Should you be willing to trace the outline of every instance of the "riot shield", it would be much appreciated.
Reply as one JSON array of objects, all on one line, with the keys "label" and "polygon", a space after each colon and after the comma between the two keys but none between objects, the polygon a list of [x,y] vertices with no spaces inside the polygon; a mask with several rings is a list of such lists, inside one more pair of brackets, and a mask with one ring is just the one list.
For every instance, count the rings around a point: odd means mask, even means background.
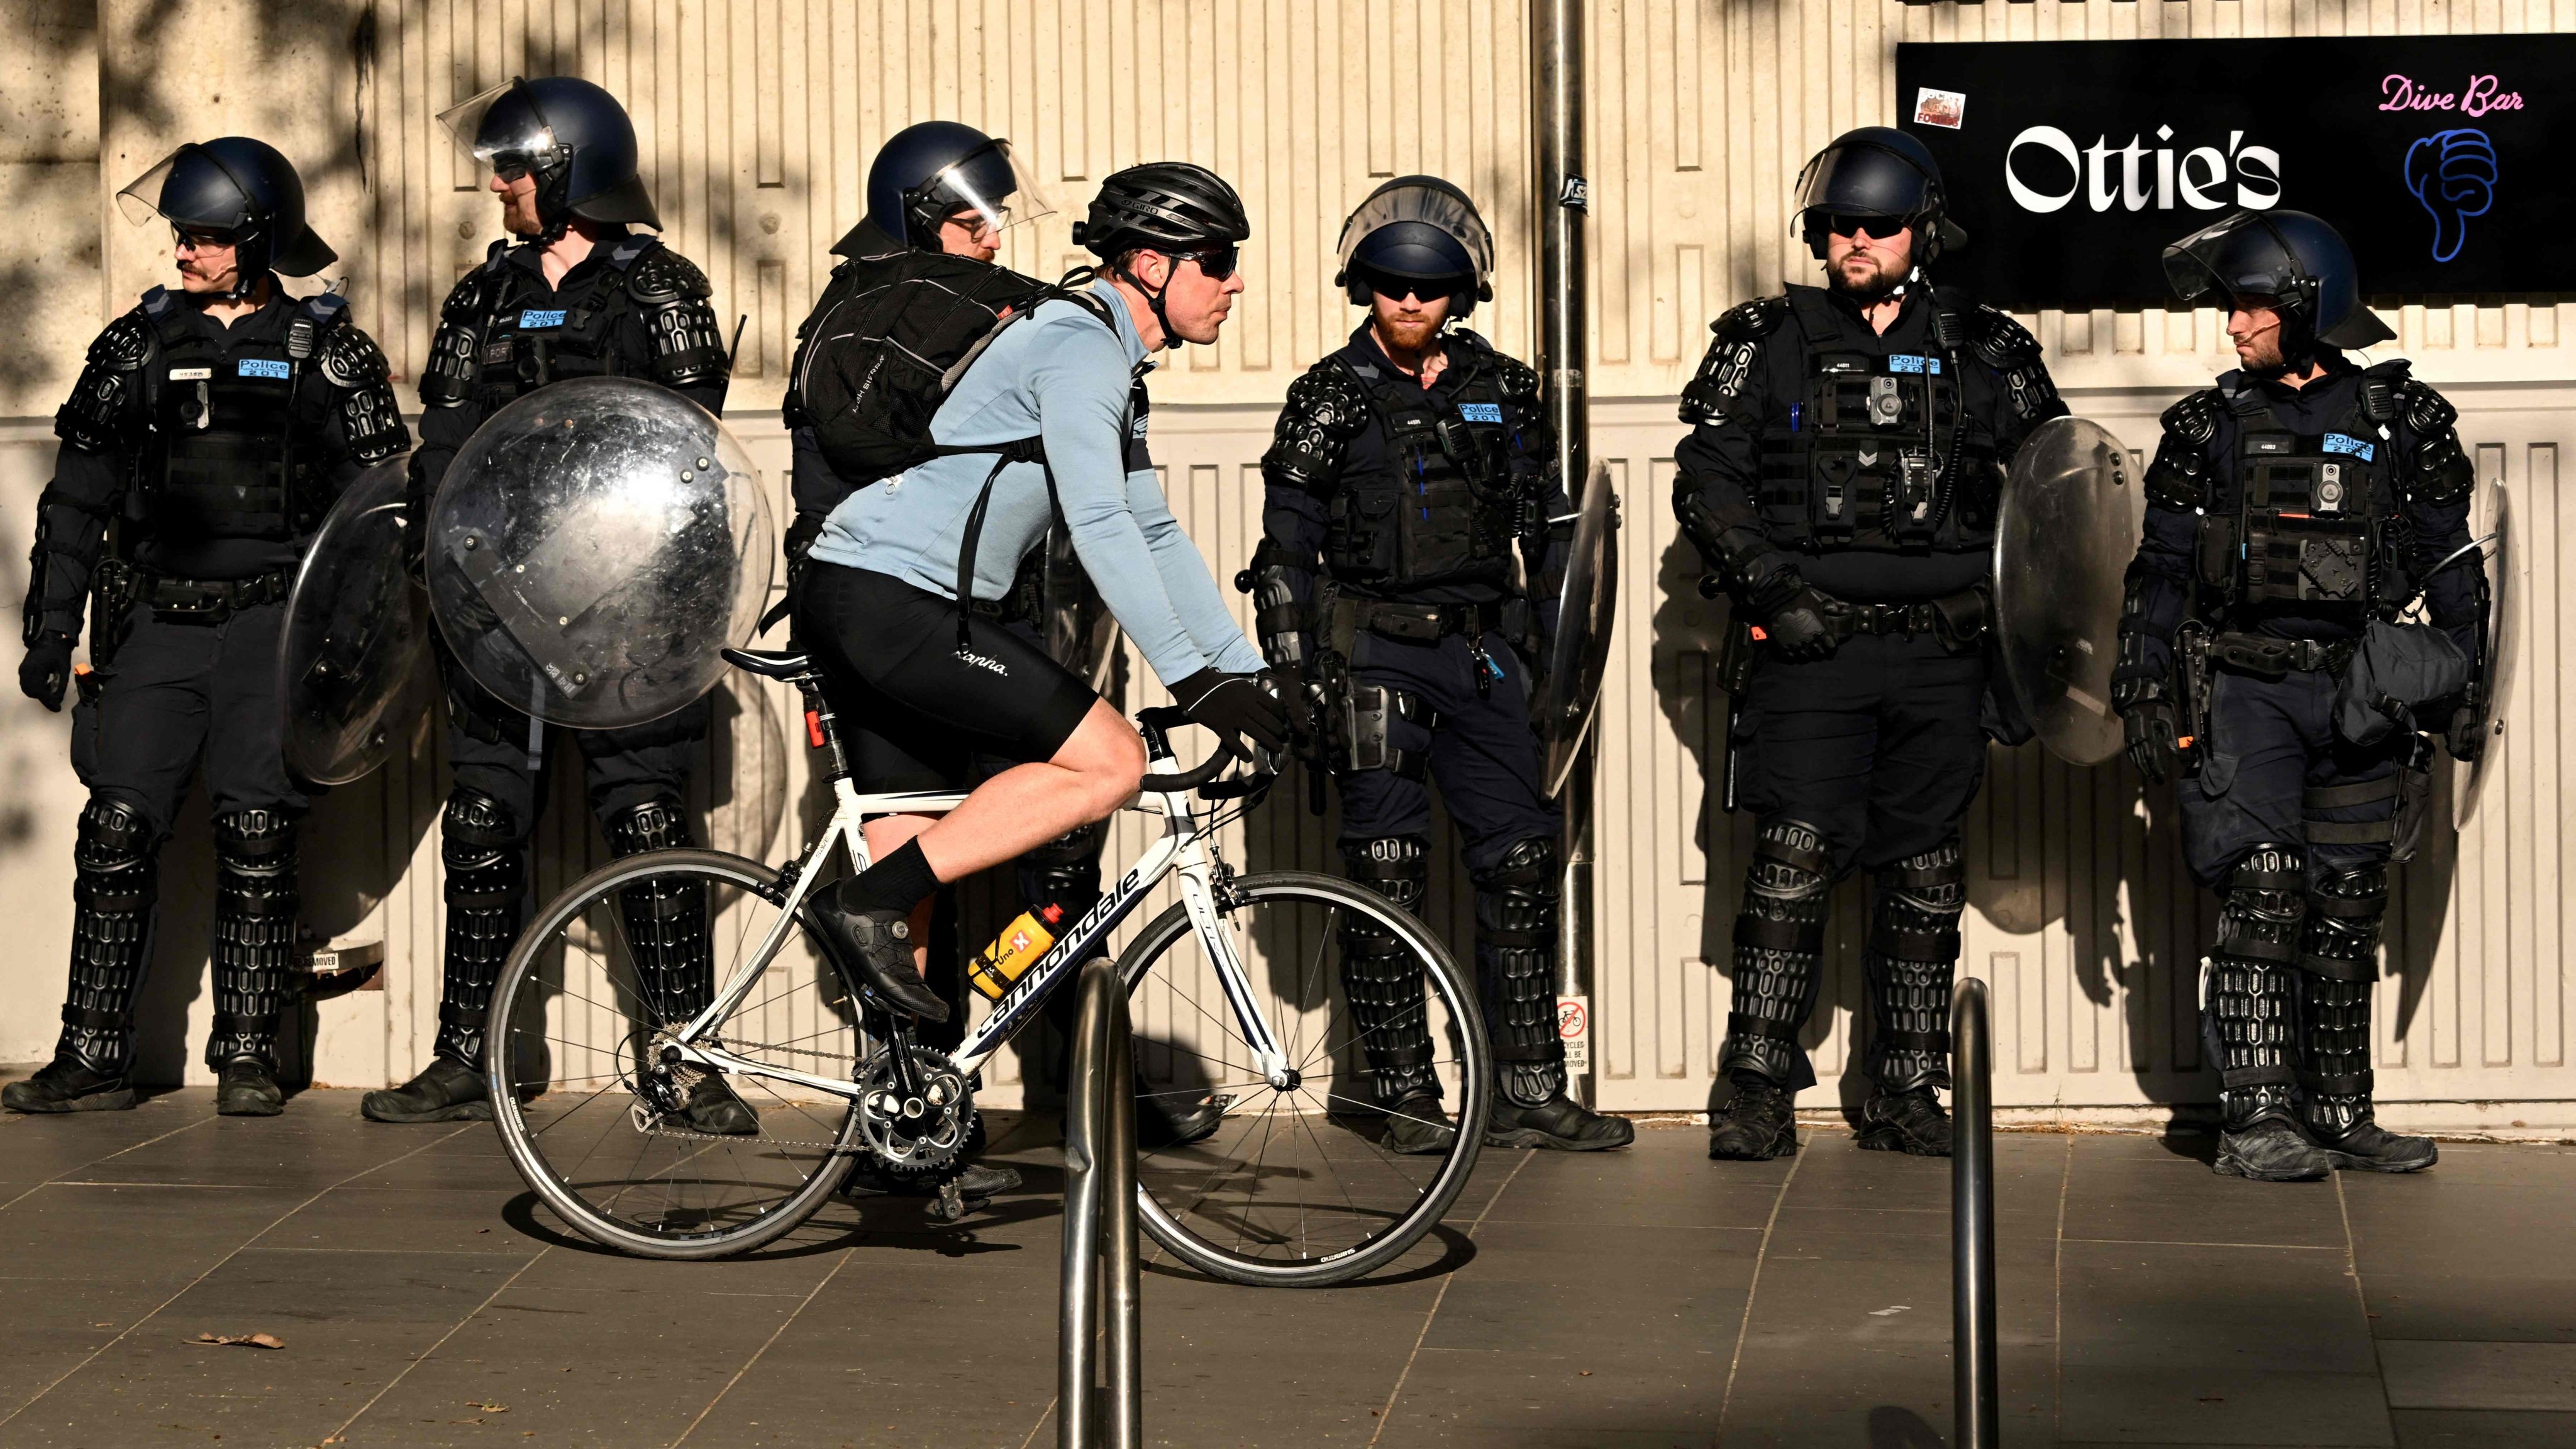
[{"label": "riot shield", "polygon": [[1545,786],[1551,799],[1561,791],[1594,720],[1608,662],[1617,598],[1619,506],[1606,465],[1596,465],[1577,509],[1574,536],[1568,557],[1546,675],[1534,705],[1533,721],[1546,745]]},{"label": "riot shield", "polygon": [[2008,684],[2047,750],[2073,765],[2090,766],[2118,754],[2125,743],[2122,722],[2111,706],[2111,687],[2125,572],[2139,545],[2145,509],[2144,491],[2125,450],[2105,429],[2087,419],[2061,416],[2032,431],[2014,459],[2003,486],[1994,553],[1995,631]]},{"label": "riot shield", "polygon": [[349,485],[326,516],[300,566],[280,635],[278,660],[286,759],[300,777],[326,786],[350,783],[380,767],[396,748],[396,739],[431,696],[435,681],[428,657],[430,626],[427,602],[406,571],[405,506],[409,458],[407,454],[371,466]]},{"label": "riot shield", "polygon": [[454,457],[432,506],[426,548],[430,602],[441,633],[465,672],[501,702],[554,724],[610,729],[642,723],[680,709],[709,691],[728,670],[718,651],[751,638],[769,586],[774,549],[766,501],[747,450],[713,415],[667,388],[619,376],[557,382],[520,398],[488,418]]},{"label": "riot shield", "polygon": [[2482,525],[2486,538],[2482,592],[2487,604],[2487,619],[2481,631],[2479,700],[2485,743],[2476,763],[2455,766],[2453,773],[2453,813],[2456,828],[2468,827],[2500,766],[2524,621],[2525,591],[2517,574],[2518,554],[2509,495],[2501,483],[2491,483],[2484,489]]},{"label": "riot shield", "polygon": [[1105,695],[1118,653],[1121,631],[1080,562],[1067,529],[1052,527],[1042,545],[1041,626],[1046,652],[1057,662],[1080,677],[1096,691]]}]

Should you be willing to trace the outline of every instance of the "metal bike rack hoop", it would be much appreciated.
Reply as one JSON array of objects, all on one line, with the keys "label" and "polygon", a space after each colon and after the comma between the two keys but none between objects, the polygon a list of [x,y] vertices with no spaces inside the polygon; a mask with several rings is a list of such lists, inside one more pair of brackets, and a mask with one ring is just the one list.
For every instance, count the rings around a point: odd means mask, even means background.
[{"label": "metal bike rack hoop", "polygon": [[[1087,963],[1079,976],[1064,1148],[1066,1168],[1058,1402],[1058,1449],[1141,1449],[1138,1217],[1136,1206],[1136,1139],[1132,1036],[1126,991],[1110,958],[1098,956]],[[1105,1360],[1106,1385],[1095,1384]]]},{"label": "metal bike rack hoop", "polygon": [[1956,1449],[1995,1449],[1999,1442],[1995,1241],[1994,1237],[1991,1060],[1987,986],[1977,978],[1964,978],[1957,983],[1951,1023],[1954,1134],[1952,1159],[1954,1359],[1955,1430],[1952,1442]]}]

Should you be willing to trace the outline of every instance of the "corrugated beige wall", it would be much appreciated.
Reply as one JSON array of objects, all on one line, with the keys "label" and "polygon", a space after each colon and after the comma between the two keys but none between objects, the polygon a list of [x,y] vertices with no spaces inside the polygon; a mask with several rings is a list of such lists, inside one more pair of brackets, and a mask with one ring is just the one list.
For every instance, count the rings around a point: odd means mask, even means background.
[{"label": "corrugated beige wall", "polygon": [[[773,415],[793,334],[839,234],[861,214],[864,163],[892,129],[938,115],[1011,136],[1045,176],[1058,212],[1014,237],[1011,264],[1048,273],[1075,260],[1065,229],[1100,176],[1123,163],[1176,156],[1214,164],[1241,186],[1255,218],[1249,295],[1219,346],[1187,351],[1157,381],[1156,447],[1180,512],[1222,574],[1241,565],[1257,530],[1257,455],[1288,379],[1347,332],[1354,315],[1328,284],[1340,217],[1380,177],[1425,169],[1459,180],[1483,201],[1502,243],[1496,300],[1476,321],[1505,348],[1526,355],[1531,332],[1524,11],[1495,1],[888,0],[869,6],[811,0],[367,0],[4,7],[46,50],[0,112],[0,179],[49,248],[19,267],[43,292],[0,291],[19,344],[0,376],[0,516],[17,537],[46,466],[43,429],[91,329],[159,275],[158,237],[115,220],[107,195],[186,134],[232,128],[269,134],[305,164],[360,313],[408,379],[426,349],[438,297],[497,233],[494,208],[431,119],[439,108],[513,74],[580,72],[630,100],[672,243],[707,266],[725,317],[746,316],[733,412],[783,498],[785,451]],[[1693,1108],[1703,1098],[1727,1002],[1722,957],[1746,827],[1702,808],[1701,773],[1722,705],[1707,677],[1716,624],[1669,523],[1671,404],[1719,310],[1811,268],[1790,238],[1786,192],[1800,162],[1835,131],[1890,118],[1900,40],[2399,33],[2570,28],[2576,5],[2265,0],[1908,7],[1865,0],[1591,5],[1595,446],[1627,497],[1625,626],[1602,726],[1599,1096],[1620,1108]],[[2482,472],[2512,490],[2524,530],[2525,665],[2496,806],[2406,871],[2383,990],[2381,1087],[2396,1116],[2502,1128],[2576,1125],[2561,917],[2556,466],[2576,372],[2556,305],[2390,306],[2404,353],[2460,402]],[[2168,797],[2114,767],[2076,772],[2029,749],[1997,752],[1969,827],[1976,879],[1966,967],[1996,981],[2002,1101],[2107,1114],[2207,1094],[2191,1030],[2193,973],[2209,912],[2178,872]],[[306,869],[318,926],[388,937],[387,988],[324,1006],[321,1075],[344,1082],[402,1077],[423,1058],[435,1020],[437,764],[426,731],[412,760],[326,801]],[[52,717],[0,704],[15,826],[0,833],[0,895],[39,944],[0,986],[0,1058],[34,1056],[48,1037],[67,912],[70,783]],[[2077,407],[2147,450],[2161,406],[2227,364],[2214,315],[2156,311],[2028,317]],[[702,801],[715,843],[775,856],[812,818],[785,700],[732,693]],[[175,845],[152,1060],[178,1071],[179,1002],[203,1018],[202,825]],[[1820,1067],[1848,1070],[1861,901],[1842,901]],[[1284,790],[1235,857],[1323,864],[1329,835]],[[601,850],[566,779],[547,823],[541,889],[572,877]],[[1444,876],[1433,909],[1464,936],[1464,891]]]}]

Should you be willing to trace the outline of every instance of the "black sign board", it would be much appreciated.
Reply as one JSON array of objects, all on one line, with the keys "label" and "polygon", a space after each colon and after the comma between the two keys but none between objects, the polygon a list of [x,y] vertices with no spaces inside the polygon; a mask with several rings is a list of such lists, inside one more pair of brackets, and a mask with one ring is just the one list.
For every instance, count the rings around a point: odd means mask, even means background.
[{"label": "black sign board", "polygon": [[2012,308],[2083,308],[2171,301],[2159,260],[2161,248],[2237,208],[2292,208],[2321,215],[2353,242],[2366,296],[2576,292],[2576,250],[2560,244],[2576,214],[2576,189],[2564,177],[2576,140],[2576,34],[2454,36],[1903,44],[1898,47],[1899,122],[1937,156],[1971,245],[1943,259],[1940,279]]}]

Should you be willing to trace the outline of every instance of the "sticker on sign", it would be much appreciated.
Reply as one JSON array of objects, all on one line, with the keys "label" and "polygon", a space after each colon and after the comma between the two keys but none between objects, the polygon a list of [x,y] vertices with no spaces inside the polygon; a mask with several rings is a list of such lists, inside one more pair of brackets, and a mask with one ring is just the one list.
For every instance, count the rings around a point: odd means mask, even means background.
[{"label": "sticker on sign", "polygon": [[1913,119],[1916,124],[1956,130],[1963,126],[1966,97],[1964,92],[1925,87],[1918,89]]},{"label": "sticker on sign", "polygon": [[1557,1002],[1557,1019],[1559,1036],[1565,1048],[1565,1067],[1569,1076],[1589,1072],[1589,1021],[1588,996],[1560,996]]}]

